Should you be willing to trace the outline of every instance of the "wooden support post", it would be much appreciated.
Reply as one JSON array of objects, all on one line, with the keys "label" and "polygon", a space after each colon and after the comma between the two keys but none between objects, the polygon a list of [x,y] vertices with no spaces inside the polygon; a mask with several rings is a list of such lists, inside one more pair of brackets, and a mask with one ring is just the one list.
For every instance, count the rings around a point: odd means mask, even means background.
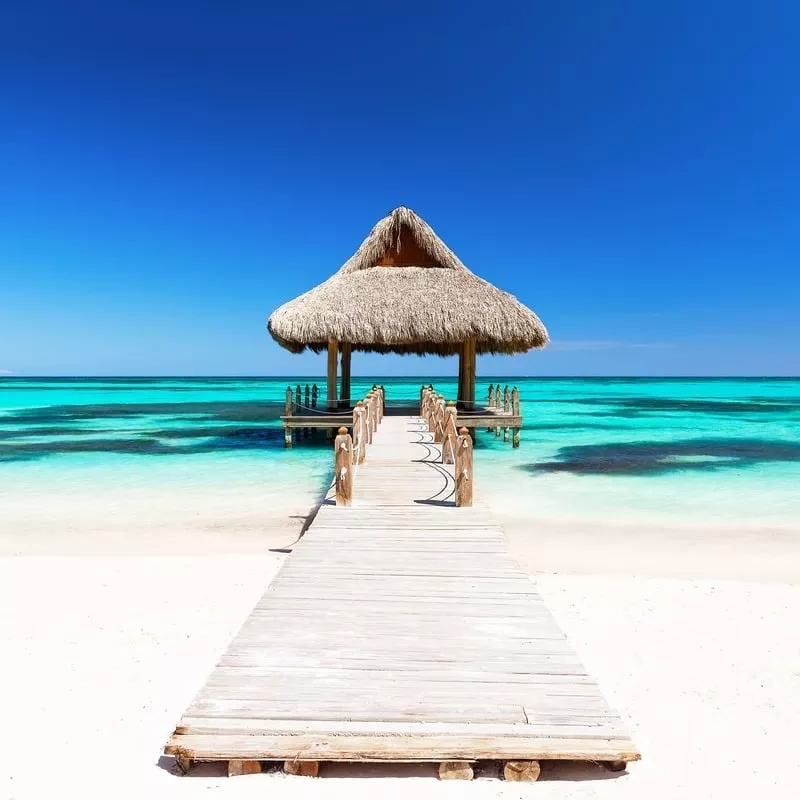
[{"label": "wooden support post", "polygon": [[538,780],[541,770],[540,763],[535,760],[528,761],[509,761],[504,764],[504,778],[508,781],[522,781],[529,782]]},{"label": "wooden support post", "polygon": [[[512,413],[515,417],[519,417],[521,413],[520,405],[519,392],[518,388],[515,386],[512,390],[511,394],[512,406]],[[515,448],[519,447],[520,443],[520,427],[513,427],[512,443],[512,447]]]},{"label": "wooden support post", "polygon": [[456,506],[472,506],[474,478],[473,473],[473,444],[467,428],[461,427],[456,443],[455,474],[456,484]]},{"label": "wooden support post", "polygon": [[366,455],[366,425],[365,421],[366,411],[365,412],[363,401],[359,400],[353,410],[353,456],[354,464],[359,464],[364,463]]},{"label": "wooden support post", "polygon": [[193,763],[192,759],[182,755],[177,755],[175,758],[177,767],[182,775],[187,775],[191,769]]},{"label": "wooden support post", "polygon": [[[285,402],[285,417],[292,417],[293,405],[293,398],[291,386],[287,386]],[[285,448],[292,448],[292,434],[291,429],[288,423],[284,423]]]},{"label": "wooden support post", "polygon": [[311,407],[310,402],[310,387],[308,383],[305,386],[305,400],[304,405],[305,405],[307,409]]},{"label": "wooden support post", "polygon": [[465,375],[466,353],[466,343],[462,343],[459,352],[459,379],[457,402],[457,407],[459,410],[463,410],[467,408],[466,403],[466,386]]},{"label": "wooden support post", "polygon": [[459,358],[459,381],[458,404],[468,411],[472,411],[475,407],[475,359],[476,343],[475,339],[467,339],[462,346]]},{"label": "wooden support post", "polygon": [[[491,409],[495,404],[495,395],[494,388],[493,384],[490,384],[488,390],[488,398],[487,407]],[[491,432],[491,427],[487,427],[487,432]]]},{"label": "wooden support post", "polygon": [[365,411],[365,431],[366,433],[365,444],[371,445],[373,441],[373,421],[372,419],[374,411],[371,401],[371,393],[368,393],[365,397],[364,403]]},{"label": "wooden support post", "polygon": [[302,405],[302,396],[301,385],[297,383],[295,394],[295,403],[298,407]]},{"label": "wooden support post", "polygon": [[441,780],[472,780],[474,775],[472,765],[466,761],[446,761],[440,763],[438,770],[438,775]]},{"label": "wooden support post", "polygon": [[379,417],[378,422],[380,423],[383,419],[385,412],[385,389],[383,385],[378,386],[380,404],[379,409]]},{"label": "wooden support post", "polygon": [[349,408],[351,404],[351,361],[352,347],[351,343],[341,342],[341,388],[340,407],[345,408]]},{"label": "wooden support post", "polygon": [[377,389],[372,389],[369,395],[371,410],[371,415],[370,419],[371,423],[371,431],[372,441],[374,441],[374,436],[377,431],[379,419],[378,415],[379,413],[378,409],[379,403]]},{"label": "wooden support post", "polygon": [[228,776],[230,777],[243,775],[256,774],[261,773],[261,765],[260,761],[254,760],[230,760],[228,763]]},{"label": "wooden support post", "polygon": [[[506,384],[503,395],[503,409],[505,414],[509,414],[511,411],[511,397],[509,388]],[[503,436],[504,442],[508,442],[509,436],[509,426],[504,426],[503,431]]]},{"label": "wooden support post", "polygon": [[420,405],[419,416],[422,417],[424,416],[424,403],[425,399],[426,387],[422,384],[420,391]]},{"label": "wooden support post", "polygon": [[353,484],[353,442],[351,437],[347,432],[347,428],[343,426],[338,429],[338,434],[334,442],[335,452],[335,483],[336,505],[350,505],[352,500]]},{"label": "wooden support post", "polygon": [[444,441],[445,409],[446,407],[443,395],[437,395],[433,407],[434,431],[433,441],[438,444],[442,444]]},{"label": "wooden support post", "polygon": [[[498,383],[495,395],[495,401],[494,406],[497,413],[501,407],[501,402],[500,387]],[[495,436],[498,437],[500,436],[500,426],[496,425],[494,427]]]},{"label": "wooden support post", "polygon": [[448,405],[445,411],[445,436],[442,449],[442,464],[455,464],[455,455],[456,441],[458,436],[457,429],[457,410],[455,404],[451,401]]},{"label": "wooden support post", "polygon": [[328,342],[327,373],[327,407],[329,411],[337,409],[337,370],[338,342],[331,338]]},{"label": "wooden support post", "polygon": [[318,402],[318,392],[319,392],[317,384],[315,383],[312,388],[311,401],[311,408],[317,408]]},{"label": "wooden support post", "polygon": [[286,774],[309,777],[317,777],[319,773],[319,762],[312,760],[298,761],[300,760],[284,761],[283,769]]}]

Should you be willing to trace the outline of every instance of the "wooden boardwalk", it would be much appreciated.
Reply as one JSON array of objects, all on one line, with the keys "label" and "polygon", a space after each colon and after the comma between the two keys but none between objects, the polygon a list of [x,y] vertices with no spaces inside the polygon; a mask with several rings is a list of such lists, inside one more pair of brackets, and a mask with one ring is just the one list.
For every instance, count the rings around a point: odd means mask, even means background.
[{"label": "wooden boardwalk", "polygon": [[503,534],[484,505],[453,507],[453,466],[441,465],[439,449],[418,417],[384,417],[363,465],[358,466],[352,507],[336,507],[329,497],[182,718],[165,751],[186,760],[393,761],[440,761],[575,759],[624,763],[640,757],[618,716],[609,708],[594,680],[586,672],[531,581],[511,557]]}]

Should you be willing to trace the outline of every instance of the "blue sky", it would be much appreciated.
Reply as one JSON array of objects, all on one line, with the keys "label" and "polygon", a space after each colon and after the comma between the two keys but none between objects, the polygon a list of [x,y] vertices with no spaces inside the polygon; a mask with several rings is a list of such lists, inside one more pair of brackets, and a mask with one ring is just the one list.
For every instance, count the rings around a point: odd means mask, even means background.
[{"label": "blue sky", "polygon": [[[793,2],[593,2],[375,2],[274,4],[266,2],[53,3],[7,0],[0,7],[0,372],[23,374],[320,374],[323,357],[282,352],[268,337],[264,323],[272,308],[326,278],[351,254],[376,220],[400,203],[419,211],[472,270],[515,294],[542,316],[554,340],[548,350],[512,358],[479,358],[478,373],[567,375],[800,374],[800,4]],[[441,374],[455,370],[449,361],[356,356],[354,373]]]}]

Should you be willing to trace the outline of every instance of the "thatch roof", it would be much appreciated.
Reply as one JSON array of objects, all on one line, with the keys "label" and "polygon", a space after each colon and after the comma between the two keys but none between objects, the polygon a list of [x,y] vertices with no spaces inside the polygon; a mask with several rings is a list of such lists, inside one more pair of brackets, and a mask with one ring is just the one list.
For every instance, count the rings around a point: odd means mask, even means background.
[{"label": "thatch roof", "polygon": [[516,353],[543,346],[549,341],[546,329],[535,313],[512,296],[471,273],[419,215],[401,206],[377,223],[353,256],[328,280],[275,310],[268,320],[268,328],[275,341],[295,353],[308,348],[318,353],[326,348],[329,339],[351,343],[353,350],[448,355],[458,353],[464,340],[475,337],[477,353]]}]

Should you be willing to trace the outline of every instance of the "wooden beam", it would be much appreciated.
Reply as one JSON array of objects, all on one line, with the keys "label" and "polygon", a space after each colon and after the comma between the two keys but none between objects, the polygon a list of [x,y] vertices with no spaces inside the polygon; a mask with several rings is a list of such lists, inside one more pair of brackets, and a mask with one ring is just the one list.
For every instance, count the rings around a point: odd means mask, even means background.
[{"label": "wooden beam", "polygon": [[351,363],[352,347],[351,343],[341,342],[341,392],[340,396],[341,400],[340,405],[343,407],[348,408],[352,405],[351,400]]},{"label": "wooden beam", "polygon": [[337,371],[338,341],[331,339],[328,343],[327,378],[327,402],[329,411],[337,408]]}]

